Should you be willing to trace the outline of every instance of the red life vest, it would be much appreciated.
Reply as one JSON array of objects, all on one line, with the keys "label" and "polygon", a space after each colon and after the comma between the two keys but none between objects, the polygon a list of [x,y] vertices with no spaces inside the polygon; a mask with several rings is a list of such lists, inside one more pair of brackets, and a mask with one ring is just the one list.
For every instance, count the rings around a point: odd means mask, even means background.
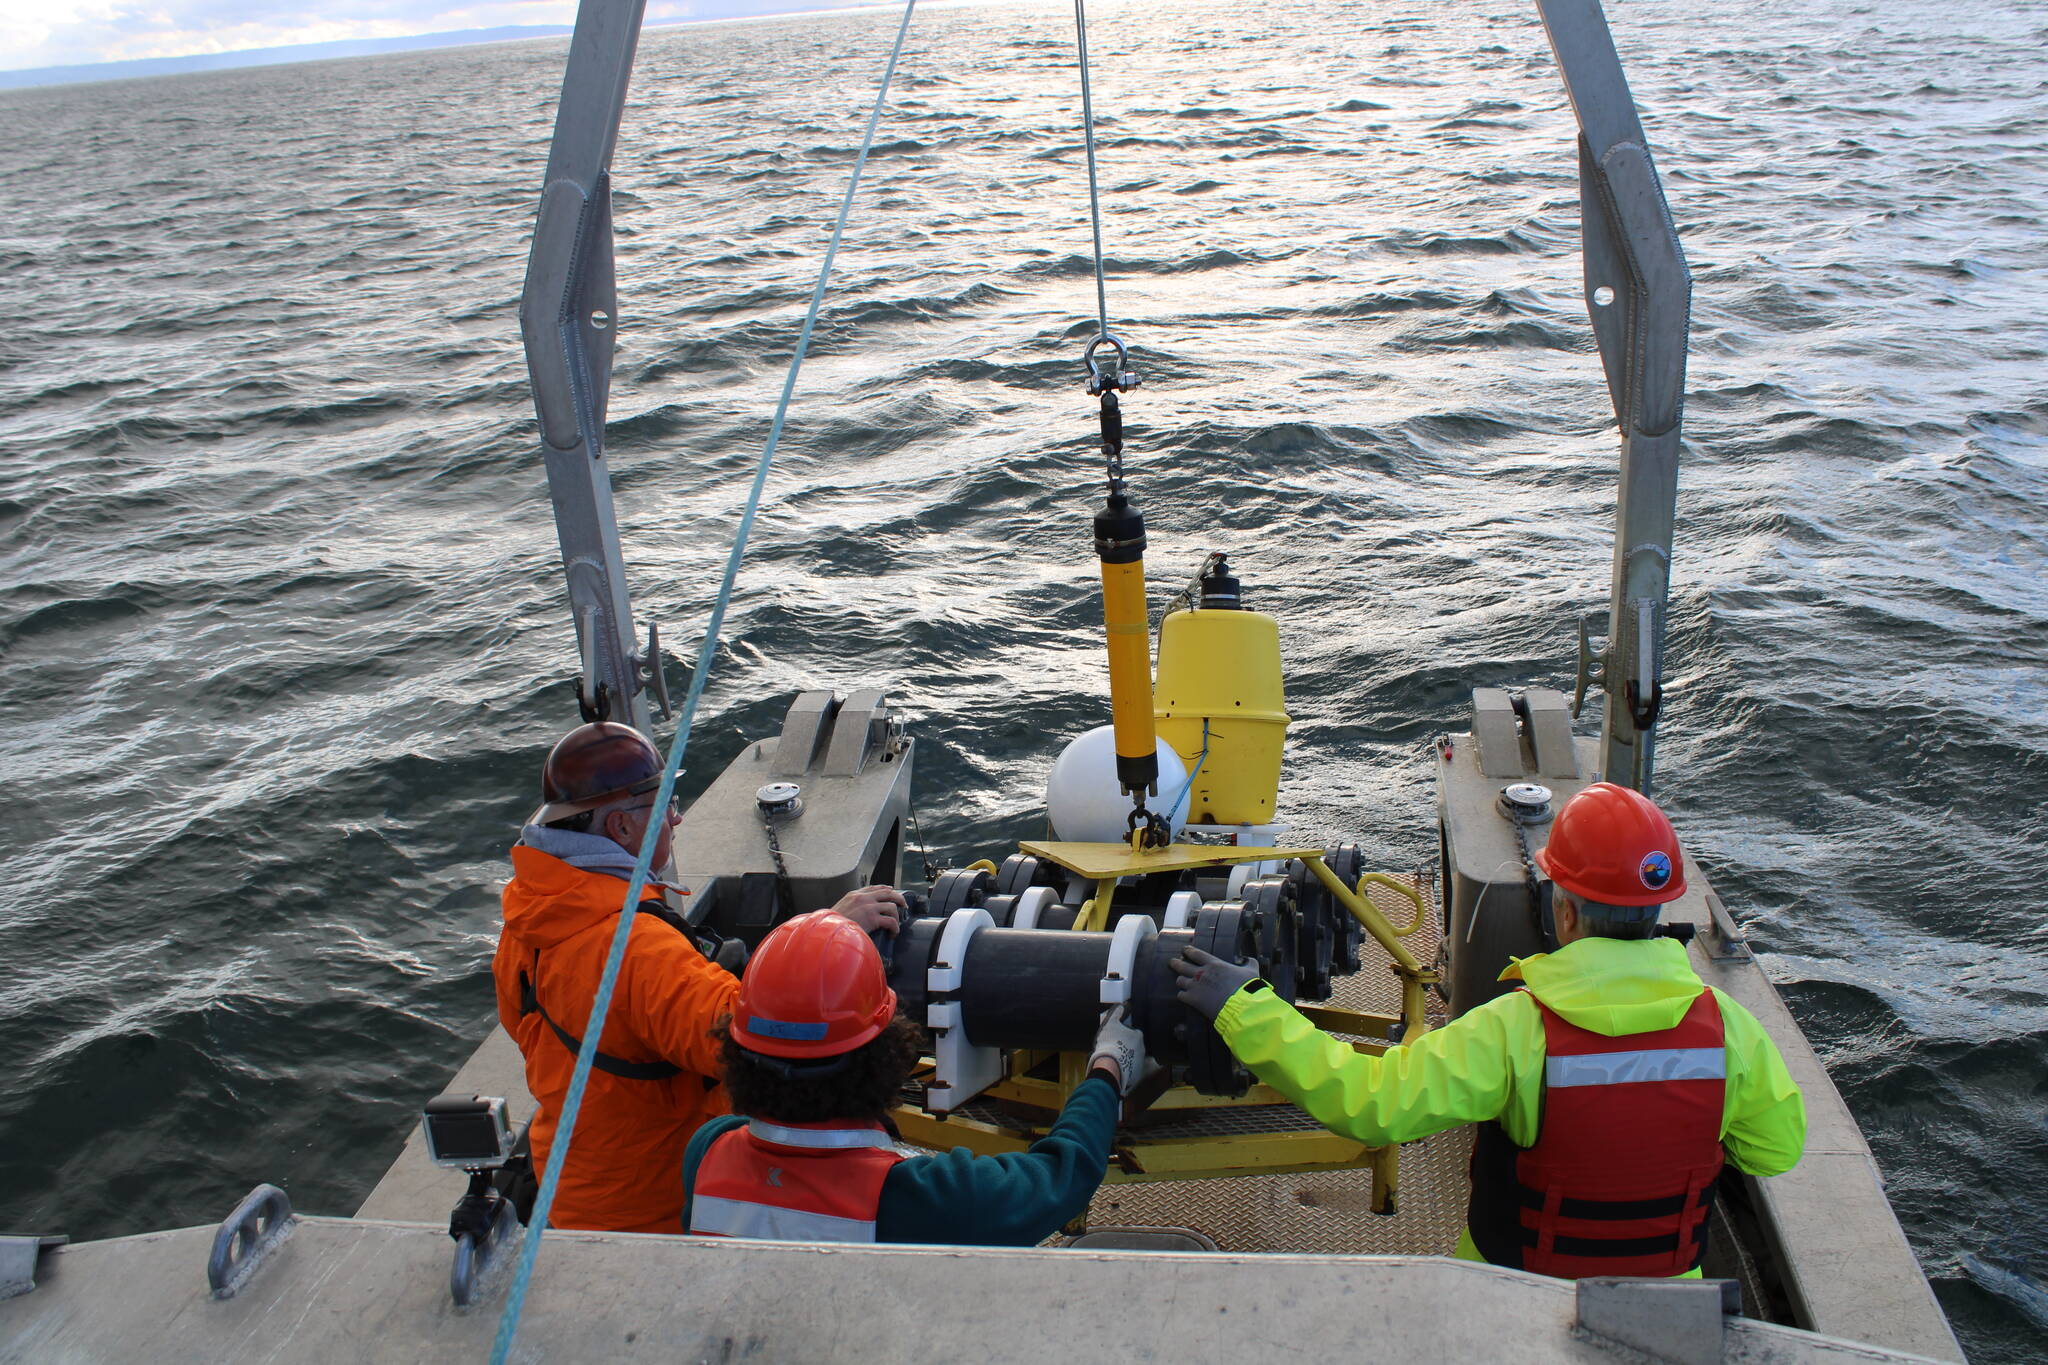
[{"label": "red life vest", "polygon": [[881,1189],[888,1174],[905,1156],[878,1123],[775,1124],[756,1118],[712,1141],[698,1165],[690,1195],[690,1234],[817,1242],[873,1242]]},{"label": "red life vest", "polygon": [[1475,1245],[1488,1262],[1571,1279],[1593,1276],[1675,1276],[1701,1264],[1715,1185],[1725,1157],[1720,1140],[1726,1071],[1723,1023],[1713,991],[1703,988],[1681,1021],[1671,1029],[1610,1037],[1579,1028],[1536,1001],[1546,1032],[1545,1086],[1538,1139],[1529,1149],[1518,1148],[1497,1121],[1482,1125],[1474,1152],[1468,1224]]}]

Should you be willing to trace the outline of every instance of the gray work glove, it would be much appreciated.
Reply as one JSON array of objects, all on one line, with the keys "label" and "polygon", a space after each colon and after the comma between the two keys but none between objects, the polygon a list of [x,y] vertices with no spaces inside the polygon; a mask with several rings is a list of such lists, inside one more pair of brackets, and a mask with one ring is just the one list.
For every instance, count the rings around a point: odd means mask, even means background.
[{"label": "gray work glove", "polygon": [[1212,1021],[1216,1018],[1225,1002],[1247,984],[1260,978],[1257,964],[1235,964],[1190,945],[1183,948],[1179,956],[1168,963],[1178,978],[1177,996],[1180,1001]]},{"label": "gray work glove", "polygon": [[1104,1012],[1090,1058],[1090,1070],[1105,1061],[1112,1063],[1120,1096],[1128,1096],[1147,1072],[1147,1056],[1143,1035],[1128,1020],[1128,1006],[1114,1005]]}]

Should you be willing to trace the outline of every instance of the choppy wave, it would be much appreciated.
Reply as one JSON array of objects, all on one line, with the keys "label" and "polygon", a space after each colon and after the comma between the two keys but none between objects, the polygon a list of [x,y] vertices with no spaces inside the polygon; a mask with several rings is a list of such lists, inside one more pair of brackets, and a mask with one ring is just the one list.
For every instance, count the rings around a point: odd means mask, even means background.
[{"label": "choppy wave", "polygon": [[[0,1224],[94,1236],[215,1219],[258,1177],[287,1183],[302,1208],[348,1211],[395,1152],[417,1106],[489,1023],[495,879],[545,744],[569,720],[573,649],[513,318],[563,47],[544,42],[0,95],[0,159],[0,873]],[[1868,1131],[1907,1229],[1977,1359],[2038,1354],[2048,1206],[2041,1077],[2048,1050],[2048,936],[2035,883],[2048,829],[2048,397],[2048,130],[2041,5],[1634,2],[1614,19],[1697,279],[1663,790]],[[1471,685],[1569,681],[1575,615],[1605,603],[1615,456],[1605,387],[1582,310],[1571,121],[1532,7],[1333,0],[1307,9],[1127,8],[1095,34],[1111,310],[1149,378],[1127,408],[1160,582],[1232,548],[1258,604],[1281,615],[1297,724],[1288,807],[1305,835],[1358,837],[1394,867],[1429,856],[1426,734],[1457,723]],[[920,18],[815,342],[685,783],[698,788],[802,686],[885,682],[919,724],[923,831],[953,858],[1029,833],[1054,738],[1107,714],[1085,548],[1094,422],[1076,378],[1094,312],[1080,138],[1065,12],[1005,5]],[[637,607],[681,648],[703,618],[893,21],[847,16],[649,32],[617,160],[621,339],[609,435]]]}]

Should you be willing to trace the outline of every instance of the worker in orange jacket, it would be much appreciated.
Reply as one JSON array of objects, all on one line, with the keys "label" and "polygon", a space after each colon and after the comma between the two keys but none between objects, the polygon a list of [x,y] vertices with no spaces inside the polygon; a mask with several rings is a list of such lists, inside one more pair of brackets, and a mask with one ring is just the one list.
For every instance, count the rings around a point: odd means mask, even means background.
[{"label": "worker in orange jacket", "polygon": [[[653,810],[663,764],[654,747],[631,726],[602,722],[580,726],[554,746],[543,768],[543,801],[511,851],[513,875],[503,889],[504,924],[493,965],[499,1020],[523,1052],[528,1088],[539,1105],[529,1133],[534,1168],[544,1167],[638,851],[650,820],[661,821],[652,865],[656,878],[667,874],[677,809]],[[663,882],[650,879],[636,916],[549,1220],[554,1227],[639,1232],[675,1232],[684,1203],[679,1173],[683,1151],[700,1123],[729,1109],[720,1083],[720,1046],[710,1029],[733,1008],[738,977],[709,960],[694,928],[662,901]],[[869,932],[895,930],[902,897],[890,887],[872,886],[847,894],[832,908]]]}]

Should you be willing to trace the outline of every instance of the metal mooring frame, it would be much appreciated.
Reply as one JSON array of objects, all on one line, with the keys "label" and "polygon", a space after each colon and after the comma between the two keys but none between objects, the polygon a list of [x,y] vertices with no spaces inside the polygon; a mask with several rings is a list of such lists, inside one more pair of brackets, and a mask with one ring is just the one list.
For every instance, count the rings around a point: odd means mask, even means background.
[{"label": "metal mooring frame", "polygon": [[[1107,928],[1117,880],[1168,871],[1225,870],[1242,863],[1299,859],[1385,952],[1402,984],[1402,1011],[1396,1016],[1315,1005],[1298,1007],[1318,1028],[1354,1039],[1353,1050],[1376,1055],[1427,1030],[1425,990],[1438,976],[1400,941],[1416,924],[1397,930],[1362,891],[1368,884],[1382,884],[1413,901],[1417,917],[1427,913],[1427,901],[1411,886],[1380,874],[1366,873],[1354,888],[1328,868],[1323,850],[1178,844],[1155,850],[1135,850],[1123,844],[1024,842],[1019,850],[1095,883],[1095,892],[1077,908],[1075,931]],[[1398,1147],[1373,1147],[1314,1126],[1290,1131],[1190,1136],[1147,1136],[1143,1130],[1120,1130],[1106,1183],[1209,1179],[1360,1168],[1371,1171],[1373,1212],[1394,1213],[1398,1180]],[[1039,1137],[1085,1076],[1085,1055],[1020,1050],[1006,1055],[1002,1077],[982,1092],[983,1099],[1030,1116],[1023,1124],[993,1122],[956,1109],[943,1119],[909,1103],[897,1107],[891,1116],[904,1140],[943,1151],[958,1145],[985,1156],[1022,1152]],[[1261,1084],[1238,1096],[1206,1096],[1185,1085],[1166,1089],[1140,1106],[1146,1113],[1184,1113],[1288,1105],[1287,1097]],[[933,1073],[927,1068],[915,1079],[928,1082]],[[994,872],[993,861],[975,865]]]}]

